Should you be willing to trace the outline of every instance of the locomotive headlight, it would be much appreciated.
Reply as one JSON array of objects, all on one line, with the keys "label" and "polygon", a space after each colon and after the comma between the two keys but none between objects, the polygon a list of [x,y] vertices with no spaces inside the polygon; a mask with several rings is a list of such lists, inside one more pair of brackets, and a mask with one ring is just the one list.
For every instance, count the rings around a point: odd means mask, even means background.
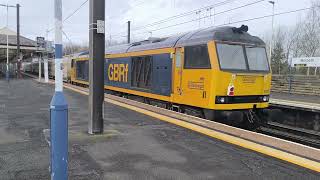
[{"label": "locomotive headlight", "polygon": [[226,98],[225,97],[221,97],[217,96],[216,99],[216,103],[218,104],[222,104],[226,102]]},{"label": "locomotive headlight", "polygon": [[265,102],[269,101],[268,100],[268,96],[263,96],[262,100]]}]

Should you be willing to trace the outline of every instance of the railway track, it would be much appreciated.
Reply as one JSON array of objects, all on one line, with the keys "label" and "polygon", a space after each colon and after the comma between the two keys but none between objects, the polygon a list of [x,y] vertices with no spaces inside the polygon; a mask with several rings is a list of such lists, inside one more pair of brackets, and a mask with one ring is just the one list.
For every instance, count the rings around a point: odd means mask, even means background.
[{"label": "railway track", "polygon": [[264,134],[269,135],[287,140],[303,144],[309,146],[317,148],[320,148],[320,132],[315,132],[315,131],[298,128],[281,124],[273,122],[268,122],[268,124],[261,127],[256,130],[256,131]]}]

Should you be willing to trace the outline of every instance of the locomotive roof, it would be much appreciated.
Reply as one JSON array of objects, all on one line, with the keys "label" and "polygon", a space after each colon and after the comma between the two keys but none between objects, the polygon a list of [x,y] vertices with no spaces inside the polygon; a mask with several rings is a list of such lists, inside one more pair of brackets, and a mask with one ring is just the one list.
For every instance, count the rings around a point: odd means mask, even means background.
[{"label": "locomotive roof", "polygon": [[260,46],[264,46],[265,44],[260,38],[255,36],[251,36],[250,34],[245,31],[238,31],[239,29],[234,27],[224,26],[225,27],[211,28],[207,28],[193,31],[164,38],[150,38],[147,40],[133,43],[114,46],[108,47],[106,49],[106,54],[115,54],[138,51],[164,48],[168,48],[193,45],[204,44],[212,40],[224,41],[237,42],[252,44]]}]

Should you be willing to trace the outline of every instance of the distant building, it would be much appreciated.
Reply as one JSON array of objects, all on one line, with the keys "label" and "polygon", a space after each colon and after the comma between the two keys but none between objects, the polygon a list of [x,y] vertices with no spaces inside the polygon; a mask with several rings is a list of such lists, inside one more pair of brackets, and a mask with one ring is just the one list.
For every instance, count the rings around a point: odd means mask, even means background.
[{"label": "distant building", "polygon": [[[17,59],[18,61],[17,52],[17,33],[14,31],[6,27],[3,28],[0,28],[0,66],[2,66],[6,63],[7,59],[7,35],[8,37],[9,61],[10,64],[16,67]],[[50,49],[49,50],[48,56],[51,57],[53,56],[53,52],[52,43],[53,42],[45,43],[45,45],[41,47],[38,46],[37,41],[33,40],[32,40],[21,35],[20,36],[20,54],[21,62],[29,62],[35,59],[38,59],[39,55],[44,53],[46,49]],[[0,68],[0,72],[2,70],[3,72],[3,68]]]},{"label": "distant building", "polygon": [[[7,51],[6,53],[7,45],[7,34],[8,36],[9,60],[11,63],[17,61],[17,33],[5,27],[0,29],[0,63],[5,62],[6,62],[7,56]],[[20,35],[20,47],[21,51],[22,59],[28,59],[38,50],[36,41],[32,40]]]}]

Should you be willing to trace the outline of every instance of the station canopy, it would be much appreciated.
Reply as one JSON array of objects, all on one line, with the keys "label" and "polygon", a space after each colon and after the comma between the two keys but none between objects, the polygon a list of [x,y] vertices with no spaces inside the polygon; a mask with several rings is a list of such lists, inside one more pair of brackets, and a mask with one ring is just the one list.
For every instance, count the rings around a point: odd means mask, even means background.
[{"label": "station canopy", "polygon": [[[7,56],[7,36],[8,34],[8,38],[9,60],[11,62],[16,62],[17,60],[17,34],[15,31],[8,29],[10,28],[3,27],[5,28],[0,28],[0,63],[5,62],[6,62]],[[35,41],[20,35],[20,48],[22,57],[22,61],[30,59],[33,53],[36,53],[39,49],[37,46],[37,42]]]}]

